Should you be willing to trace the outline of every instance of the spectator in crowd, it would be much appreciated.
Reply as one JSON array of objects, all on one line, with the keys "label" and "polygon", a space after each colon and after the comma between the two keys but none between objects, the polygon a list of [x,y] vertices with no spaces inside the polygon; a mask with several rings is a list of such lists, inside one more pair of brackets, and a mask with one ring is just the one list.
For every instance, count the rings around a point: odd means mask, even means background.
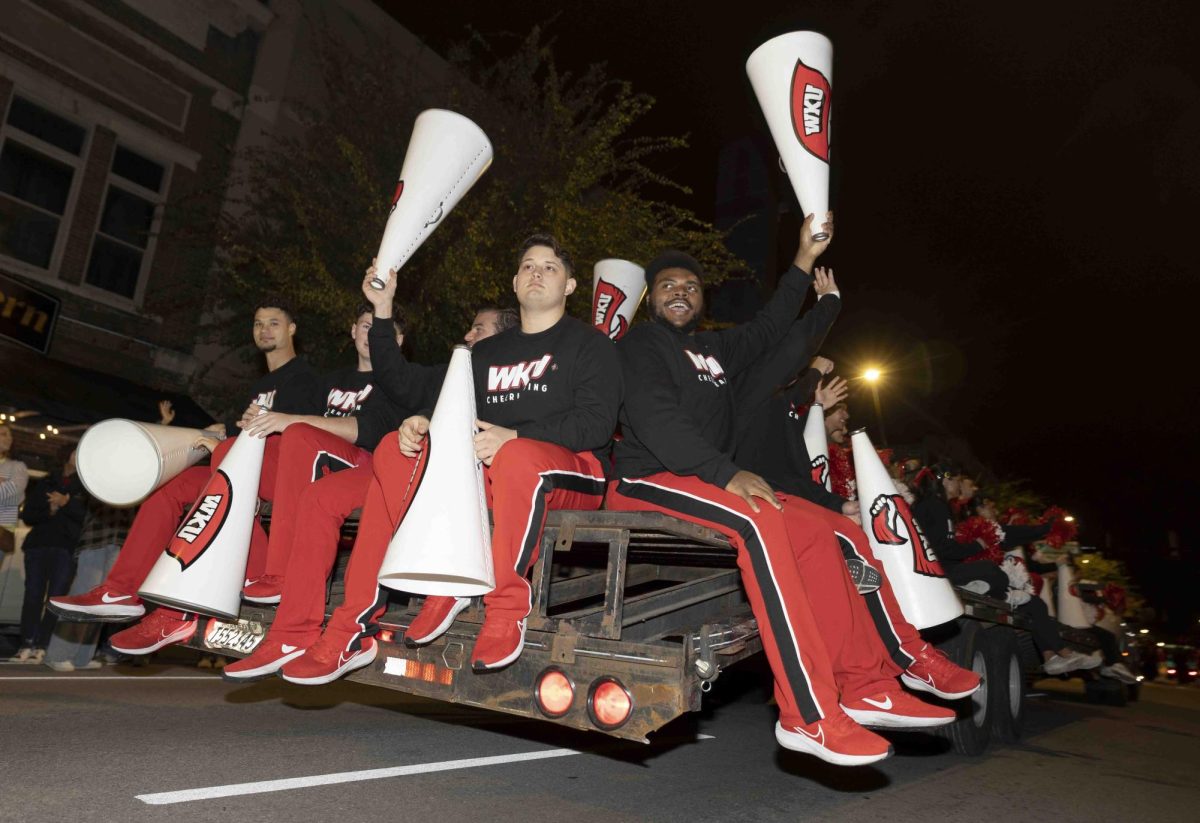
[{"label": "spectator in crowd", "polygon": [[0,424],[0,526],[16,526],[19,508],[24,499],[28,480],[28,472],[25,464],[10,457],[13,441],[13,432],[9,426]]},{"label": "spectator in crowd", "polygon": [[75,451],[71,450],[61,474],[48,476],[31,491],[22,513],[22,519],[33,527],[23,543],[25,563],[25,587],[21,621],[21,646],[11,662],[42,663],[54,622],[53,614],[43,611],[47,596],[62,595],[68,591],[74,569],[74,551],[79,539],[86,511],[86,495],[75,470]]},{"label": "spectator in crowd", "polygon": [[[963,497],[961,475],[954,467],[936,464],[917,473],[917,500],[912,509],[912,513],[951,582],[965,590],[1008,601],[1009,576],[995,561],[975,558],[989,548],[983,540],[959,541],[955,536],[955,522],[949,501]],[[1038,598],[1030,598],[1013,609],[1031,620],[1035,644],[1043,657],[1043,669],[1048,674],[1056,675],[1075,670],[1096,668],[1102,661],[1098,658],[1070,649],[1061,637],[1058,624],[1050,617],[1045,603]]]}]

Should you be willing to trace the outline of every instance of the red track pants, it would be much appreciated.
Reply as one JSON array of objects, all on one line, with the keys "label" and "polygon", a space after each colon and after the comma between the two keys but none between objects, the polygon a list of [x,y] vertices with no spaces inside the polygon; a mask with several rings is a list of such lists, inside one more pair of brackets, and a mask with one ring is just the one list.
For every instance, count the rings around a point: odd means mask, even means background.
[{"label": "red track pants", "polygon": [[[590,453],[574,453],[560,446],[519,437],[503,445],[484,472],[488,502],[493,514],[492,552],[497,584],[495,590],[483,598],[489,612],[523,618],[529,612],[531,591],[525,575],[537,558],[546,514],[551,509],[595,509],[603,502],[604,474],[598,460]],[[346,574],[344,603],[332,614],[327,631],[346,638],[347,649],[358,649],[362,637],[374,633],[374,624],[386,607],[387,592],[378,585],[378,575],[391,538],[407,511],[424,470],[427,449],[416,459],[401,455],[395,434],[388,434],[375,450],[374,473],[361,519],[358,538]]]},{"label": "red track pants", "polygon": [[[236,439],[231,436],[214,448],[209,466],[190,467],[155,491],[141,504],[117,559],[104,584],[110,590],[131,594],[136,593],[179,526],[182,516],[194,503]],[[267,437],[258,495],[267,500],[273,499],[280,436]],[[254,523],[247,569],[247,576],[258,577],[265,566],[267,537],[256,517]]]},{"label": "red track pants", "polygon": [[867,537],[860,527],[845,516],[801,498],[791,497],[791,501],[801,510],[824,523],[834,532],[845,558],[863,560],[880,574],[882,582],[879,589],[861,596],[890,659],[902,670],[913,664],[916,652],[925,646],[925,641],[903,615],[882,563],[874,555]]},{"label": "red track pants", "polygon": [[763,503],[755,514],[741,498],[697,478],[661,473],[638,479],[623,479],[610,488],[607,504],[611,510],[655,510],[715,529],[728,537],[737,551],[739,569],[775,680],[775,694],[783,724],[813,723],[838,709],[839,693],[851,699],[897,688],[894,679],[900,670],[889,660],[847,570],[835,537],[827,525],[801,508],[792,497],[781,495],[782,511]]}]

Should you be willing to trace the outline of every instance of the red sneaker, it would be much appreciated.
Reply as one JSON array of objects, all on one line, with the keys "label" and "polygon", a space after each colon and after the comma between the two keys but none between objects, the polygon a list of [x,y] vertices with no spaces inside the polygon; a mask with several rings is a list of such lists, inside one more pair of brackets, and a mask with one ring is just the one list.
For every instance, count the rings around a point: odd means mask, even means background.
[{"label": "red sneaker", "polygon": [[265,575],[252,581],[248,579],[244,585],[242,599],[257,604],[276,604],[280,603],[283,584],[283,578],[275,575]]},{"label": "red sneaker", "polygon": [[118,653],[133,655],[143,655],[151,653],[169,645],[187,641],[195,633],[198,623],[198,617],[181,617],[179,612],[170,609],[158,608],[137,624],[112,636],[109,644]]},{"label": "red sneaker", "polygon": [[845,714],[838,711],[815,723],[805,724],[801,720],[799,724],[786,723],[781,719],[774,728],[777,742],[786,749],[811,754],[829,763],[846,766],[863,765],[883,760],[891,755],[893,750],[888,741],[857,724]]},{"label": "red sneaker", "polygon": [[475,643],[472,653],[472,669],[477,672],[481,672],[503,668],[516,660],[523,649],[526,625],[525,620],[501,617],[486,616]]},{"label": "red sneaker", "polygon": [[251,682],[265,678],[280,670],[286,663],[305,654],[305,649],[297,646],[273,641],[268,637],[248,656],[244,659],[228,663],[222,668],[222,678],[228,681],[239,682]]},{"label": "red sneaker", "polygon": [[926,644],[915,656],[915,660],[901,676],[901,681],[911,689],[928,692],[944,699],[953,700],[966,697],[978,690],[981,682],[981,676],[973,671],[958,666],[949,660],[943,651]]},{"label": "red sneaker", "polygon": [[469,606],[470,598],[439,596],[428,596],[420,611],[406,631],[404,641],[407,647],[414,648],[431,642],[449,629],[458,614]]},{"label": "red sneaker", "polygon": [[370,665],[378,654],[379,644],[372,638],[363,638],[357,650],[347,649],[348,642],[345,638],[333,639],[324,634],[321,639],[307,650],[303,655],[285,664],[281,671],[282,677],[289,682],[305,685],[318,685],[331,682],[357,669]]},{"label": "red sneaker", "polygon": [[842,702],[841,707],[850,718],[861,725],[876,728],[926,728],[945,725],[955,721],[956,713],[949,709],[929,704],[897,688],[893,690]]},{"label": "red sneaker", "polygon": [[102,584],[83,594],[72,596],[49,597],[48,606],[51,612],[66,620],[81,622],[123,622],[141,617],[145,614],[145,608],[142,600],[135,595],[124,593],[108,588]]}]

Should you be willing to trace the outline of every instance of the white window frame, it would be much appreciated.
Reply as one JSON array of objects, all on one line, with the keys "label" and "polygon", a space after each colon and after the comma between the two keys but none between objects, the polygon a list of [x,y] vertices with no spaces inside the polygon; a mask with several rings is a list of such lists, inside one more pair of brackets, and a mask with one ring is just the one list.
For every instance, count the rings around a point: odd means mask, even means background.
[{"label": "white window frame", "polygon": [[[158,155],[118,136],[113,153],[109,158],[105,184],[95,222],[92,229],[79,287],[81,292],[94,299],[124,308],[141,308],[161,228],[164,209],[173,174],[174,164]],[[96,238],[101,232],[100,227],[110,187],[115,186],[151,202],[154,207],[146,248],[141,249],[120,239],[104,234],[105,239],[141,252],[143,256],[133,297],[129,298],[90,283],[87,278]],[[117,148],[124,148],[162,166],[164,170],[160,193],[147,189],[128,179],[115,174],[112,169]]]},{"label": "white window frame", "polygon": [[[30,278],[54,285],[69,285],[61,283],[61,262],[73,222],[74,214],[94,135],[94,127],[62,112],[58,108],[47,104],[37,96],[15,84],[0,118],[0,150],[11,140],[73,168],[72,180],[63,214],[59,215],[0,191],[0,196],[36,211],[58,219],[59,225],[48,269],[43,269],[35,265],[0,252],[0,261],[6,269]],[[10,125],[7,120],[12,105],[18,95],[55,115],[84,129],[85,137],[79,156],[74,155]]]}]

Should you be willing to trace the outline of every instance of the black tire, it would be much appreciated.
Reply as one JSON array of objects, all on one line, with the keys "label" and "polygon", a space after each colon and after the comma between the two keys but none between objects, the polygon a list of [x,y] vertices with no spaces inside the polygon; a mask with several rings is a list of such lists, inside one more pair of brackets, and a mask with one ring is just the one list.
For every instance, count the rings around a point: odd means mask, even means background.
[{"label": "black tire", "polygon": [[990,657],[990,670],[994,672],[989,690],[992,707],[992,734],[998,741],[1008,743],[1016,742],[1021,738],[1025,718],[1027,681],[1021,653],[1015,631],[1006,627],[995,627],[986,632],[987,646],[986,650]]},{"label": "black tire", "polygon": [[940,646],[950,659],[958,665],[975,671],[982,676],[983,681],[978,691],[970,697],[956,702],[955,707],[959,712],[959,720],[944,728],[944,733],[956,751],[969,756],[977,756],[986,750],[991,739],[993,722],[992,718],[993,710],[989,684],[995,682],[996,677],[993,673],[988,651],[989,645],[986,634],[974,620],[961,619],[957,622],[959,631]]}]

